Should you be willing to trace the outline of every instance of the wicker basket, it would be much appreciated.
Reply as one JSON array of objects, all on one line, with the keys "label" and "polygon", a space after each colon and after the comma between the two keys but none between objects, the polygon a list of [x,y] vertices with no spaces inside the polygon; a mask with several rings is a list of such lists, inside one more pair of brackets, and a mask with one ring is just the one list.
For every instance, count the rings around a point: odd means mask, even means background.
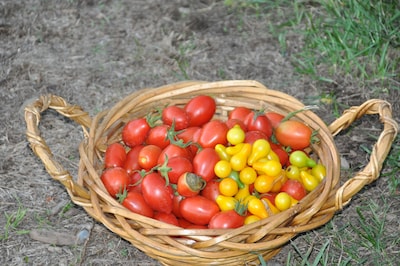
[{"label": "wicker basket", "polygon": [[[102,157],[106,146],[120,139],[122,127],[130,119],[143,116],[149,111],[162,104],[184,105],[191,97],[201,94],[212,95],[217,103],[216,118],[226,118],[228,112],[237,106],[245,106],[256,109],[264,108],[285,114],[304,107],[301,102],[290,96],[281,92],[268,89],[257,81],[233,80],[216,82],[188,81],[151,89],[144,89],[133,93],[120,101],[112,108],[104,111],[92,118],[78,106],[67,104],[63,98],[52,95],[45,95],[24,109],[27,126],[27,137],[35,154],[42,160],[49,174],[64,185],[74,203],[83,207],[89,215],[151,257],[156,259],[165,265],[184,265],[195,263],[199,265],[229,265],[258,264],[260,254],[266,261],[278,253],[284,244],[298,234],[318,227],[328,222],[334,214],[350,201],[352,197],[366,185],[378,178],[383,163],[397,134],[398,126],[392,117],[391,107],[388,102],[381,100],[370,100],[359,106],[350,108],[338,119],[328,126],[312,111],[299,112],[295,117],[319,132],[320,143],[312,147],[314,153],[327,168],[327,176],[319,186],[296,205],[288,210],[255,223],[243,226],[237,229],[218,230],[204,229],[185,229],[164,223],[133,213],[122,206],[108,194],[99,177],[103,167]],[[378,114],[383,125],[383,130],[373,148],[369,162],[364,169],[341,185],[340,180],[340,158],[332,137],[338,133],[364,114]],[[45,141],[41,138],[39,128],[40,114],[50,108],[82,125],[85,137],[79,147],[80,158],[78,178],[74,179],[55,159]]]}]

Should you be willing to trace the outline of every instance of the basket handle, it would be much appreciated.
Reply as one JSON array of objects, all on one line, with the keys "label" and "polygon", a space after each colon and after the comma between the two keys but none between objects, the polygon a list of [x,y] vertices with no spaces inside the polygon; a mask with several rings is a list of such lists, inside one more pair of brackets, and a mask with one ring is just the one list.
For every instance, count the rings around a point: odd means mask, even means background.
[{"label": "basket handle", "polygon": [[91,119],[88,113],[83,111],[81,107],[69,104],[61,97],[50,94],[42,96],[38,99],[25,107],[25,119],[27,127],[26,135],[32,150],[42,161],[48,173],[56,180],[63,184],[72,198],[76,195],[86,199],[90,199],[90,195],[88,191],[76,182],[74,181],[69,172],[62,167],[55,159],[49,147],[41,136],[38,126],[41,118],[41,113],[49,109],[53,109],[64,116],[69,118],[81,125],[86,136],[88,136],[88,130],[90,129]]},{"label": "basket handle", "polygon": [[358,106],[352,107],[344,111],[343,115],[329,125],[329,128],[333,136],[337,135],[341,131],[347,128],[356,120],[365,115],[373,115],[378,114],[380,121],[383,125],[383,130],[373,147],[369,160],[369,162],[364,169],[359,172],[353,177],[346,181],[337,191],[335,197],[335,206],[336,210],[341,210],[351,199],[351,197],[361,190],[367,184],[371,183],[379,177],[383,163],[387,156],[398,131],[398,124],[392,117],[392,111],[391,104],[386,101],[377,99],[371,99]]}]

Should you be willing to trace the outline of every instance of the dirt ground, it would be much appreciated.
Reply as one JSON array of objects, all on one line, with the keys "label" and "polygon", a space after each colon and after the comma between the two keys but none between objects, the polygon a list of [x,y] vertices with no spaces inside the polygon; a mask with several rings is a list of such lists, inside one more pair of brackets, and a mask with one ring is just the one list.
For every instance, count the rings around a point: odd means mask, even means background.
[{"label": "dirt ground", "polygon": [[[287,52],[281,53],[278,39],[269,32],[269,22],[276,18],[273,11],[263,19],[248,13],[233,13],[219,0],[178,0],[172,1],[154,0],[84,1],[2,0],[0,4],[0,141],[0,233],[3,237],[0,244],[0,265],[158,265],[155,261],[94,220],[81,208],[70,203],[70,198],[61,184],[51,179],[40,160],[34,156],[26,140],[23,106],[41,95],[51,93],[61,96],[70,103],[81,106],[92,115],[112,106],[129,93],[145,87],[155,87],[187,79],[212,81],[227,79],[254,79],[273,89],[288,93],[308,104],[318,104],[322,107],[316,111],[328,124],[334,120],[334,106],[317,102],[321,93],[336,93],[340,112],[347,106],[358,105],[370,98],[379,97],[392,102],[397,117],[399,110],[399,94],[374,89],[378,84],[359,84],[355,78],[338,76],[335,83],[320,83],[296,74],[289,56],[300,49],[302,42],[298,35],[287,36]],[[83,136],[81,129],[77,124],[52,112],[42,115],[41,126],[42,133],[59,162],[76,177],[79,158],[78,145]],[[385,226],[389,233],[399,233],[399,197],[394,197],[388,189],[389,177],[382,177],[357,194],[349,206],[335,216],[334,223],[338,226],[357,222],[356,206],[368,206],[367,199],[382,201],[384,197],[393,201]],[[337,147],[350,166],[350,175],[363,167],[369,158],[359,145],[371,146],[381,127],[377,118],[371,117],[355,123],[358,131],[353,134],[343,134],[337,137]],[[33,239],[28,231],[42,229],[74,236],[83,230],[90,233],[89,241],[77,244],[54,245]],[[297,237],[293,242],[305,250],[313,243],[325,243],[330,236],[326,235],[327,229],[322,228]],[[21,222],[14,228],[6,226],[9,216],[19,211],[26,211]],[[293,246],[289,244],[272,261],[278,265],[285,265],[288,252],[293,252]]]}]

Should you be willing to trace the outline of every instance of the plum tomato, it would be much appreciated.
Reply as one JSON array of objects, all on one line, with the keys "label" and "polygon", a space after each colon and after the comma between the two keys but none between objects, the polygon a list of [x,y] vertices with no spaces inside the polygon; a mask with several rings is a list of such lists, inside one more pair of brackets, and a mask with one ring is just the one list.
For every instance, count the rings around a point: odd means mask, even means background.
[{"label": "plum tomato", "polygon": [[162,119],[163,123],[169,126],[171,126],[174,122],[174,129],[177,130],[181,130],[187,128],[189,125],[189,118],[186,112],[183,108],[173,105],[167,107],[162,110]]},{"label": "plum tomato", "polygon": [[216,151],[212,148],[204,148],[194,156],[192,163],[193,163],[193,172],[198,175],[200,176],[207,182],[215,177],[214,168],[215,164],[220,160],[219,156]]},{"label": "plum tomato", "polygon": [[127,171],[128,175],[132,175],[136,170],[140,170],[141,168],[140,164],[139,166],[138,158],[140,150],[145,146],[141,145],[136,145],[129,150],[126,156],[126,159],[124,165],[124,169]]},{"label": "plum tomato", "polygon": [[125,169],[121,167],[112,167],[114,168],[109,168],[104,170],[101,176],[101,179],[106,189],[111,196],[115,198],[118,194],[122,193],[125,189],[127,189],[129,182],[129,177]]},{"label": "plum tomato", "polygon": [[134,119],[130,121],[123,127],[122,132],[122,139],[125,144],[130,147],[137,146],[135,145],[143,144],[147,136],[147,135],[151,128],[146,119],[147,118],[137,118],[139,119]]},{"label": "plum tomato", "polygon": [[275,131],[275,135],[276,139],[280,144],[284,146],[289,147],[294,150],[300,150],[304,149],[309,146],[310,146],[313,132],[307,125],[300,121],[294,120],[286,120],[288,121],[281,122],[278,126]]},{"label": "plum tomato", "polygon": [[104,159],[105,168],[116,167],[123,167],[125,163],[127,155],[126,154],[125,147],[121,144],[117,142],[118,143],[113,143],[108,146],[105,152]]},{"label": "plum tomato", "polygon": [[206,183],[206,181],[201,177],[195,174],[190,172],[186,172],[179,177],[177,185],[177,192],[181,195],[185,197],[192,197],[199,194],[200,191],[205,187]]},{"label": "plum tomato", "polygon": [[168,173],[167,173],[170,183],[175,184],[179,183],[178,182],[179,177],[183,174],[187,172],[192,172],[193,168],[192,163],[188,158],[180,156],[178,156],[168,159],[167,166],[169,169]]},{"label": "plum tomato", "polygon": [[193,156],[190,149],[188,148],[184,148],[171,143],[165,148],[164,148],[159,156],[158,161],[158,165],[162,165],[165,161],[165,160],[167,156],[168,160],[172,159],[174,157],[179,157],[177,156],[185,157],[190,160],[192,160]]},{"label": "plum tomato", "polygon": [[177,217],[172,213],[167,213],[169,214],[162,212],[156,212],[153,218],[159,221],[170,224],[177,226],[180,226]]},{"label": "plum tomato", "polygon": [[245,134],[245,138],[244,142],[246,143],[253,144],[256,140],[261,139],[268,139],[267,135],[261,131],[255,130],[257,131],[247,131]]},{"label": "plum tomato", "polygon": [[209,96],[205,95],[198,95],[193,98],[184,106],[184,110],[189,118],[189,126],[201,126],[206,123],[209,122],[214,115],[216,108],[216,104],[213,98]]},{"label": "plum tomato", "polygon": [[192,223],[198,225],[207,225],[210,221],[213,216],[220,211],[218,205],[213,201],[202,196],[198,195],[193,197],[185,198],[180,202],[180,213],[182,214],[183,218]]},{"label": "plum tomato", "polygon": [[229,129],[230,129],[235,126],[237,125],[241,127],[240,128],[245,132],[247,131],[247,128],[242,120],[236,119],[229,119],[225,122]]},{"label": "plum tomato", "polygon": [[230,210],[226,211],[223,211],[216,214],[212,217],[208,225],[209,229],[229,229],[241,227],[244,223],[245,217],[239,214],[234,210]]},{"label": "plum tomato", "polygon": [[174,195],[173,190],[171,186],[166,184],[166,180],[159,174],[155,172],[146,175],[142,182],[142,193],[145,200],[152,209],[160,212],[171,213],[173,208],[173,199]]},{"label": "plum tomato", "polygon": [[228,115],[228,119],[237,119],[244,122],[247,115],[252,112],[252,110],[246,107],[244,107],[238,106],[240,107],[235,107]]},{"label": "plum tomato", "polygon": [[201,190],[200,195],[205,197],[213,201],[215,201],[217,197],[221,194],[219,190],[219,181],[216,179],[212,179],[206,183],[206,186]]},{"label": "plum tomato", "polygon": [[145,138],[145,143],[149,145],[150,144],[155,145],[163,149],[170,144],[170,140],[167,137],[167,133],[170,127],[170,126],[163,124],[152,127],[148,133],[146,140]]},{"label": "plum tomato", "polygon": [[153,210],[146,202],[142,194],[134,191],[128,191],[126,196],[122,201],[122,205],[131,211],[138,214],[152,218],[154,214]]},{"label": "plum tomato", "polygon": [[272,136],[273,130],[271,124],[269,120],[264,114],[252,111],[252,112],[247,115],[244,121],[248,131],[253,131],[257,130],[263,132],[268,138]]},{"label": "plum tomato", "polygon": [[266,112],[265,115],[268,119],[270,122],[273,129],[276,129],[281,122],[285,117],[284,115],[275,112],[269,111],[271,112]]},{"label": "plum tomato", "polygon": [[221,144],[226,145],[227,143],[227,137],[226,137],[228,130],[228,126],[223,122],[219,120],[213,120],[203,125],[199,134],[199,137],[197,142],[204,148],[214,148],[217,144]]},{"label": "plum tomato", "polygon": [[158,146],[150,144],[151,145],[146,145],[139,151],[138,158],[138,162],[141,167],[146,170],[149,170],[154,167],[158,164],[158,159],[162,151],[162,149]]}]

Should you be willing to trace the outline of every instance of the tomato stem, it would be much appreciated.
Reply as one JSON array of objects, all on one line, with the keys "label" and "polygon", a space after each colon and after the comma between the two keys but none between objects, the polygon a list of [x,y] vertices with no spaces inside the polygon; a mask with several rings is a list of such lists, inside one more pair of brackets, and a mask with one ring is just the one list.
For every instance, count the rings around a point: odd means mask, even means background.
[{"label": "tomato stem", "polygon": [[304,111],[317,109],[320,108],[316,105],[307,105],[309,106],[304,106],[304,107],[298,110],[293,111],[287,114],[281,121],[281,123],[291,119],[292,118],[297,114]]},{"label": "tomato stem", "polygon": [[169,160],[167,154],[165,154],[165,159],[162,165],[158,165],[153,168],[152,170],[157,170],[160,174],[166,181],[166,186],[168,186],[170,182],[169,179],[168,173],[173,169],[167,166]]}]

